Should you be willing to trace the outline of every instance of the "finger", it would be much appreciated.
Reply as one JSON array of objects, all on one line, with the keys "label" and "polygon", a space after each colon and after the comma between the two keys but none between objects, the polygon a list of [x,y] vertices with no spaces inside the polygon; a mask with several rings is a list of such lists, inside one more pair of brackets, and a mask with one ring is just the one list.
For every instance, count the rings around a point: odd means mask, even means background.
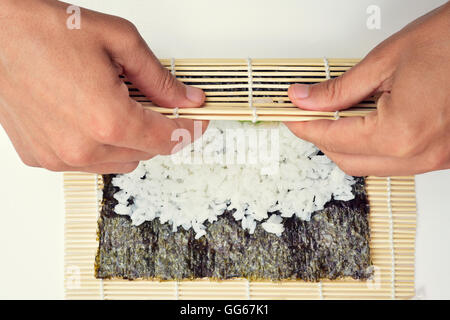
[{"label": "finger", "polygon": [[153,157],[154,155],[143,151],[125,147],[120,147],[104,144],[94,141],[92,137],[84,136],[81,134],[76,133],[69,136],[64,136],[50,144],[57,157],[67,165],[73,167],[82,167],[107,163],[122,163],[147,160]]},{"label": "finger", "polygon": [[118,163],[107,163],[79,168],[73,168],[69,171],[78,171],[91,173],[102,174],[120,174],[129,173],[135,170],[139,164],[137,160],[136,162]]},{"label": "finger", "polygon": [[94,157],[94,161],[91,162],[91,165],[95,165],[105,163],[119,163],[140,161],[144,160],[148,160],[156,154],[152,154],[138,150],[122,147],[118,147],[110,145],[101,145],[95,152]]},{"label": "finger", "polygon": [[201,89],[185,85],[179,81],[164,67],[160,63],[136,29],[131,23],[125,22],[123,28],[127,31],[125,35],[125,41],[118,41],[119,37],[116,36],[108,41],[107,48],[114,62],[120,64],[124,73],[131,82],[138,87],[141,92],[158,105],[164,107],[178,107],[182,108],[187,107],[197,107],[203,104],[205,99],[204,93]]},{"label": "finger", "polygon": [[346,174],[354,176],[377,176],[381,177],[390,176],[400,176],[417,174],[429,171],[431,166],[431,160],[426,159],[424,160],[417,157],[402,159],[390,157],[359,155],[340,154],[328,151],[325,149],[321,148],[322,152],[342,169]]},{"label": "finger", "polygon": [[89,134],[97,141],[103,144],[132,149],[141,151],[153,156],[159,154],[171,154],[173,149],[181,143],[175,138],[183,137],[182,144],[186,145],[192,142],[201,136],[206,129],[208,122],[202,121],[195,121],[187,119],[170,119],[161,114],[145,108],[139,103],[127,97],[127,103],[120,103],[120,100],[116,100],[121,107],[111,107],[118,112],[96,112],[92,114],[93,122],[89,129]]},{"label": "finger", "polygon": [[333,111],[347,108],[361,101],[375,91],[381,84],[386,77],[385,66],[381,65],[381,60],[377,59],[372,56],[368,56],[341,76],[313,85],[301,84],[294,84],[289,87],[288,92],[289,97],[294,104],[303,109],[310,110]]},{"label": "finger", "polygon": [[376,129],[376,113],[372,113],[365,117],[355,117],[341,118],[338,120],[319,120],[299,122],[285,122],[285,124],[295,135],[316,145],[321,145],[326,149],[333,152],[352,154],[378,155],[382,154],[383,143],[381,142]]},{"label": "finger", "polygon": [[92,149],[89,148],[87,142],[84,148],[82,143],[79,148],[75,149],[73,144],[68,147],[63,146],[58,150],[65,150],[63,151],[55,151],[56,155],[67,165],[73,167],[82,167],[102,164],[107,163],[125,163],[151,159],[154,155],[143,151],[109,145],[100,145],[96,144]]},{"label": "finger", "polygon": [[140,161],[133,161],[129,162],[117,163],[108,162],[103,164],[83,166],[79,167],[75,166],[70,166],[60,159],[47,143],[43,143],[37,147],[34,151],[38,166],[52,171],[60,172],[65,171],[77,171],[97,173],[101,174],[112,173],[127,173],[133,171],[138,165]]},{"label": "finger", "polygon": [[52,171],[61,172],[83,172],[101,174],[120,174],[129,173],[135,170],[139,164],[137,160],[136,162],[118,163],[106,163],[95,165],[83,167],[74,167],[66,165],[62,162],[58,165],[54,167],[50,168],[45,168]]}]

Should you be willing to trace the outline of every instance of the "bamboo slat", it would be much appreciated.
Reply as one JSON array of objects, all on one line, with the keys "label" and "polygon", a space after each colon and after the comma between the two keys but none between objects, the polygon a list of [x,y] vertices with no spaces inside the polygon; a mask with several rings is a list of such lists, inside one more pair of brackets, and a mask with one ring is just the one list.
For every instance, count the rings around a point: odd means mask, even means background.
[{"label": "bamboo slat", "polygon": [[[64,174],[65,211],[65,294],[67,299],[392,299],[406,299],[414,296],[416,209],[414,177],[408,176],[383,178],[379,177],[367,177],[366,187],[370,204],[371,251],[375,272],[374,280],[360,281],[351,279],[327,280],[315,283],[301,281],[255,282],[239,279],[216,282],[205,279],[193,281],[149,281],[99,280],[94,277],[94,262],[97,246],[97,221],[103,183],[101,177],[93,174],[72,172]],[[212,59],[162,59],[162,64],[173,72],[180,81],[206,89],[206,102],[203,108],[178,109],[177,115],[173,109],[156,107],[125,78],[131,97],[140,102],[146,107],[170,117],[177,117],[205,120],[254,120],[251,106],[257,110],[258,121],[301,121],[321,119],[335,119],[335,113],[300,110],[292,104],[287,96],[287,88],[292,83],[315,83],[326,80],[327,74],[323,59]],[[376,109],[375,98],[369,98],[355,106],[340,112],[339,117],[363,116]],[[330,77],[337,77],[357,63],[359,59],[328,59]]]}]

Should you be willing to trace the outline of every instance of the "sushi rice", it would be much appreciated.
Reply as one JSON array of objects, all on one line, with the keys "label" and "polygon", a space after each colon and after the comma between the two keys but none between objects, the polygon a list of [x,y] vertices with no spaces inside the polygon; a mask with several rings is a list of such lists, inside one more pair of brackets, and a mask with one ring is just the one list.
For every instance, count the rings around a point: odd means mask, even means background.
[{"label": "sushi rice", "polygon": [[175,233],[180,227],[188,230],[192,227],[198,239],[207,233],[206,222],[213,223],[227,210],[234,210],[233,216],[249,233],[253,233],[258,223],[267,232],[280,236],[284,230],[283,220],[294,216],[303,220],[310,220],[312,212],[323,209],[327,202],[333,199],[347,201],[353,199],[352,186],[355,182],[353,177],[347,175],[313,145],[296,137],[281,123],[264,123],[256,124],[226,121],[212,121],[203,136],[174,155],[164,156],[157,156],[150,160],[141,162],[136,170],[128,174],[117,175],[112,181],[113,185],[122,189],[113,195],[118,202],[115,208],[117,214],[130,216],[133,225],[137,226],[147,221],[159,219],[161,223],[169,223]]}]

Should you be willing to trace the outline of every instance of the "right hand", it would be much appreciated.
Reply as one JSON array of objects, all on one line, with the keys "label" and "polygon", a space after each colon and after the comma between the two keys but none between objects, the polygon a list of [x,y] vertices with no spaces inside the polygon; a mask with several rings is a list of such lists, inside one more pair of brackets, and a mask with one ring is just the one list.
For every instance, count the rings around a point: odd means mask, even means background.
[{"label": "right hand", "polygon": [[193,137],[193,121],[185,119],[171,120],[158,113],[145,109],[137,102],[130,98],[127,87],[118,76],[123,73],[144,94],[156,104],[163,107],[197,107],[203,104],[205,96],[202,90],[182,84],[177,80],[160,64],[136,29],[129,21],[116,17],[82,9],[81,14],[81,29],[70,30],[66,26],[68,4],[51,0],[0,0],[0,121],[23,162],[30,166],[41,167],[55,171],[80,171],[100,173],[125,173],[135,169],[140,160],[146,160],[158,154],[169,154],[178,141],[171,141],[172,131],[178,128],[188,129]]},{"label": "right hand", "polygon": [[450,168],[450,3],[447,3],[413,22],[380,44],[365,57],[361,62],[339,77],[313,85],[295,84],[289,88],[289,96],[293,103],[303,109],[309,110],[330,111],[343,110],[374,94],[378,95],[377,109],[364,117],[349,117],[336,120],[322,120],[286,123],[288,127],[299,137],[315,144],[347,174],[358,176],[372,175],[377,176],[409,175]]}]

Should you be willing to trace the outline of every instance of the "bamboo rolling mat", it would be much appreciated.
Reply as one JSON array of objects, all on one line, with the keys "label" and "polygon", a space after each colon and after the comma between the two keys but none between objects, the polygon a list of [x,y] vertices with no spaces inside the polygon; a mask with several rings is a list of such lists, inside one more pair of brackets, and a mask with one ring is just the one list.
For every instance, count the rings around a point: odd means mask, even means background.
[{"label": "bamboo rolling mat", "polygon": [[[317,283],[300,281],[252,282],[242,279],[219,281],[200,280],[192,281],[99,280],[94,277],[94,264],[97,247],[97,221],[101,200],[102,178],[94,174],[76,173],[64,173],[65,206],[65,296],[69,299],[393,299],[405,299],[414,297],[416,210],[414,176],[389,178],[367,177],[366,182],[370,206],[369,220],[371,231],[370,249],[375,272],[373,280],[363,281],[350,279],[334,280],[324,280]],[[129,87],[130,95],[146,107],[162,113],[170,117],[181,117],[195,119],[211,119],[265,121],[298,121],[320,119],[336,119],[347,116],[361,116],[376,109],[375,99],[370,98],[354,107],[340,112],[320,112],[299,110],[287,98],[287,89],[291,83],[315,83],[338,76],[353,66],[359,60],[339,59],[300,59],[278,60],[259,59],[203,60],[188,59],[170,60],[160,60],[164,66],[168,68],[183,82],[197,86],[205,90],[207,98],[204,108],[172,109],[156,107],[131,84],[124,79]]]},{"label": "bamboo rolling mat", "polygon": [[98,246],[97,235],[97,221],[101,198],[98,192],[102,187],[102,177],[94,174],[76,173],[64,173],[65,202],[65,296],[69,299],[243,299],[384,299],[398,298],[403,299],[414,297],[414,279],[416,213],[414,177],[394,177],[388,178],[368,177],[366,181],[370,205],[369,223],[371,230],[370,248],[375,274],[372,280],[364,281],[350,279],[338,280],[324,280],[318,283],[299,281],[261,282],[249,282],[243,279],[219,281],[210,281],[206,279],[194,281],[177,281],[113,280],[99,280],[94,277],[94,264],[96,251]]},{"label": "bamboo rolling mat", "polygon": [[125,79],[130,91],[130,96],[142,103],[145,107],[163,114],[171,118],[176,117],[203,120],[232,120],[265,121],[301,121],[319,119],[336,119],[336,117],[363,116],[376,109],[375,98],[371,97],[348,109],[338,112],[312,111],[302,110],[293,105],[288,98],[287,91],[290,84],[297,83],[311,84],[324,81],[339,76],[356,64],[360,60],[354,59],[324,59],[285,59],[281,60],[263,59],[183,59],[161,60],[162,64],[184,83],[198,87],[204,90],[206,94],[206,102],[202,108],[162,108],[154,105],[131,83]]}]

